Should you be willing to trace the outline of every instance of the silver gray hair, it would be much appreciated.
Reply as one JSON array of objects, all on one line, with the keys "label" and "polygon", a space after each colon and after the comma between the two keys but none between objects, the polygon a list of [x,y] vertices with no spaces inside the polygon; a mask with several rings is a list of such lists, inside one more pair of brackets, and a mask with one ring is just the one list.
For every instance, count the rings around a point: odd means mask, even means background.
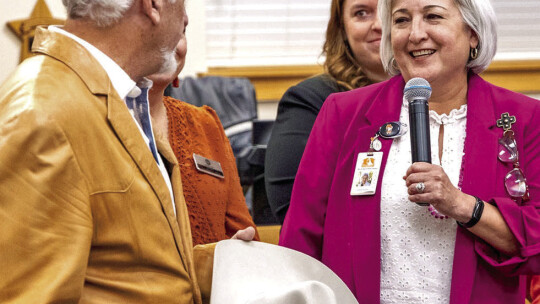
[{"label": "silver gray hair", "polygon": [[[133,4],[133,0],[62,0],[62,2],[66,8],[68,16],[72,19],[87,18],[94,21],[99,27],[106,27],[114,24],[123,17],[125,13]],[[177,0],[169,0],[170,3],[175,3]]]},{"label": "silver gray hair", "polygon": [[[484,71],[490,64],[497,50],[497,22],[494,10],[489,0],[453,0],[460,12],[465,23],[477,36],[479,41],[478,47],[478,58],[468,61],[467,68],[478,74]],[[380,50],[382,63],[386,71],[392,76],[400,74],[399,69],[393,64],[394,58],[393,50],[391,44],[391,36],[392,14],[391,12],[393,0],[379,0],[378,9],[378,14],[381,19],[382,33],[381,45]]]}]

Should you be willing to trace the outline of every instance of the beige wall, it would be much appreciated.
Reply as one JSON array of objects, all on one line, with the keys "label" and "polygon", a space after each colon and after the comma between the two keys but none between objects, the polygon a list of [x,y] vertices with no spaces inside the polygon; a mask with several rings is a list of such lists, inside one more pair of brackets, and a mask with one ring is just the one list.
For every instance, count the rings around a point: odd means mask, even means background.
[{"label": "beige wall", "polygon": [[[2,83],[16,67],[19,62],[21,43],[17,36],[9,29],[6,23],[13,20],[24,19],[29,17],[37,0],[0,0],[0,24],[2,29],[0,33],[0,64],[0,83]],[[189,24],[187,29],[188,51],[186,64],[181,76],[193,76],[199,73],[203,73],[207,71],[205,59],[206,55],[205,32],[205,25],[204,0],[187,0],[186,3],[187,12],[189,17]],[[66,19],[66,14],[61,0],[45,0],[54,18]],[[277,103],[267,103],[259,107],[259,118],[272,119],[276,116]]]},{"label": "beige wall", "polygon": [[[19,39],[7,26],[7,22],[20,19],[25,19],[29,17],[36,2],[36,0],[0,0],[0,24],[1,28],[0,35],[0,66],[2,67],[0,70],[0,83],[4,81],[7,77],[15,68],[19,62],[21,45],[21,41]],[[65,19],[65,11],[61,2],[61,0],[45,0],[52,13],[53,17]]]},{"label": "beige wall", "polygon": [[[1,27],[0,38],[0,67],[0,83],[2,83],[15,68],[19,62],[21,43],[17,36],[9,29],[6,22],[21,19],[25,19],[29,17],[37,0],[0,0],[0,23]],[[204,59],[206,55],[205,48],[204,21],[204,0],[186,0],[188,13],[190,20],[187,31],[188,38],[188,59],[183,74],[188,75],[194,75],[197,73],[206,71],[205,61]],[[45,0],[54,18],[66,19],[65,11],[61,0]]]},{"label": "beige wall", "polygon": [[187,55],[186,64],[180,76],[186,76],[188,75],[193,76],[199,73],[206,72],[207,68],[205,58],[206,60],[206,46],[205,23],[205,17],[204,6],[205,0],[186,0],[186,7],[189,20],[187,31],[188,50]]}]

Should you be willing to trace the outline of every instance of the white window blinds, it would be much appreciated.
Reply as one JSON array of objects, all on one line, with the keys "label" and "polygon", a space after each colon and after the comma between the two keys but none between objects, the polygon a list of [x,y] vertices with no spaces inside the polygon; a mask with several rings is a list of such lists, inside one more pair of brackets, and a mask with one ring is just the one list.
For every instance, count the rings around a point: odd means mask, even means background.
[{"label": "white window blinds", "polygon": [[491,0],[497,14],[498,24],[498,51],[497,58],[502,59],[540,59],[540,0]]},{"label": "white window blinds", "polygon": [[330,0],[206,0],[206,36],[207,60],[208,66],[274,65],[295,64],[315,64],[321,52],[329,13]]},{"label": "white window blinds", "polygon": [[[206,40],[207,66],[286,65],[316,64],[319,60],[329,15],[330,0],[206,0]],[[499,42],[497,59],[540,59],[540,0],[492,0],[498,18],[499,28]]]}]

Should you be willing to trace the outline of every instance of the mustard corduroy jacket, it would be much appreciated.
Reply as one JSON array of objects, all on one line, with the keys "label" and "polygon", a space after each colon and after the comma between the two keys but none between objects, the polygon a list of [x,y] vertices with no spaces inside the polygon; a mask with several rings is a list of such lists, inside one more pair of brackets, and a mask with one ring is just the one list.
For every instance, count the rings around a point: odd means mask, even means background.
[{"label": "mustard corduroy jacket", "polygon": [[14,73],[0,88],[0,303],[201,303],[201,297],[195,274],[190,228],[177,161],[168,143],[158,141],[157,145],[168,167],[175,195],[176,217],[166,183],[124,102],[115,91],[106,73],[87,50],[68,37],[40,28],[36,32],[33,50],[39,54],[23,62]]}]

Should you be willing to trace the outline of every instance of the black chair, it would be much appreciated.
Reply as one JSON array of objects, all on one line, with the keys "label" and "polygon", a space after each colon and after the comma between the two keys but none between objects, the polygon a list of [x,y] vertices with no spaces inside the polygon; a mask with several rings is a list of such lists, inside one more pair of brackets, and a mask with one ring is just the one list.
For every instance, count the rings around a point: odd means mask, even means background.
[{"label": "black chair", "polygon": [[279,222],[272,212],[269,205],[266,193],[264,175],[264,171],[265,155],[267,147],[274,121],[272,120],[254,120],[253,123],[252,141],[253,145],[246,158],[246,162],[249,164],[251,182],[253,186],[252,205],[253,212],[252,214],[254,221],[257,225],[274,225],[279,224]]},{"label": "black chair", "polygon": [[207,105],[213,108],[216,112],[223,126],[231,144],[235,156],[239,155],[245,149],[251,147],[251,133],[252,121],[257,118],[257,103],[255,90],[248,78],[237,78],[214,76],[209,76],[200,78],[186,77],[180,81],[180,86],[176,88],[169,86],[164,94],[197,106]]}]

